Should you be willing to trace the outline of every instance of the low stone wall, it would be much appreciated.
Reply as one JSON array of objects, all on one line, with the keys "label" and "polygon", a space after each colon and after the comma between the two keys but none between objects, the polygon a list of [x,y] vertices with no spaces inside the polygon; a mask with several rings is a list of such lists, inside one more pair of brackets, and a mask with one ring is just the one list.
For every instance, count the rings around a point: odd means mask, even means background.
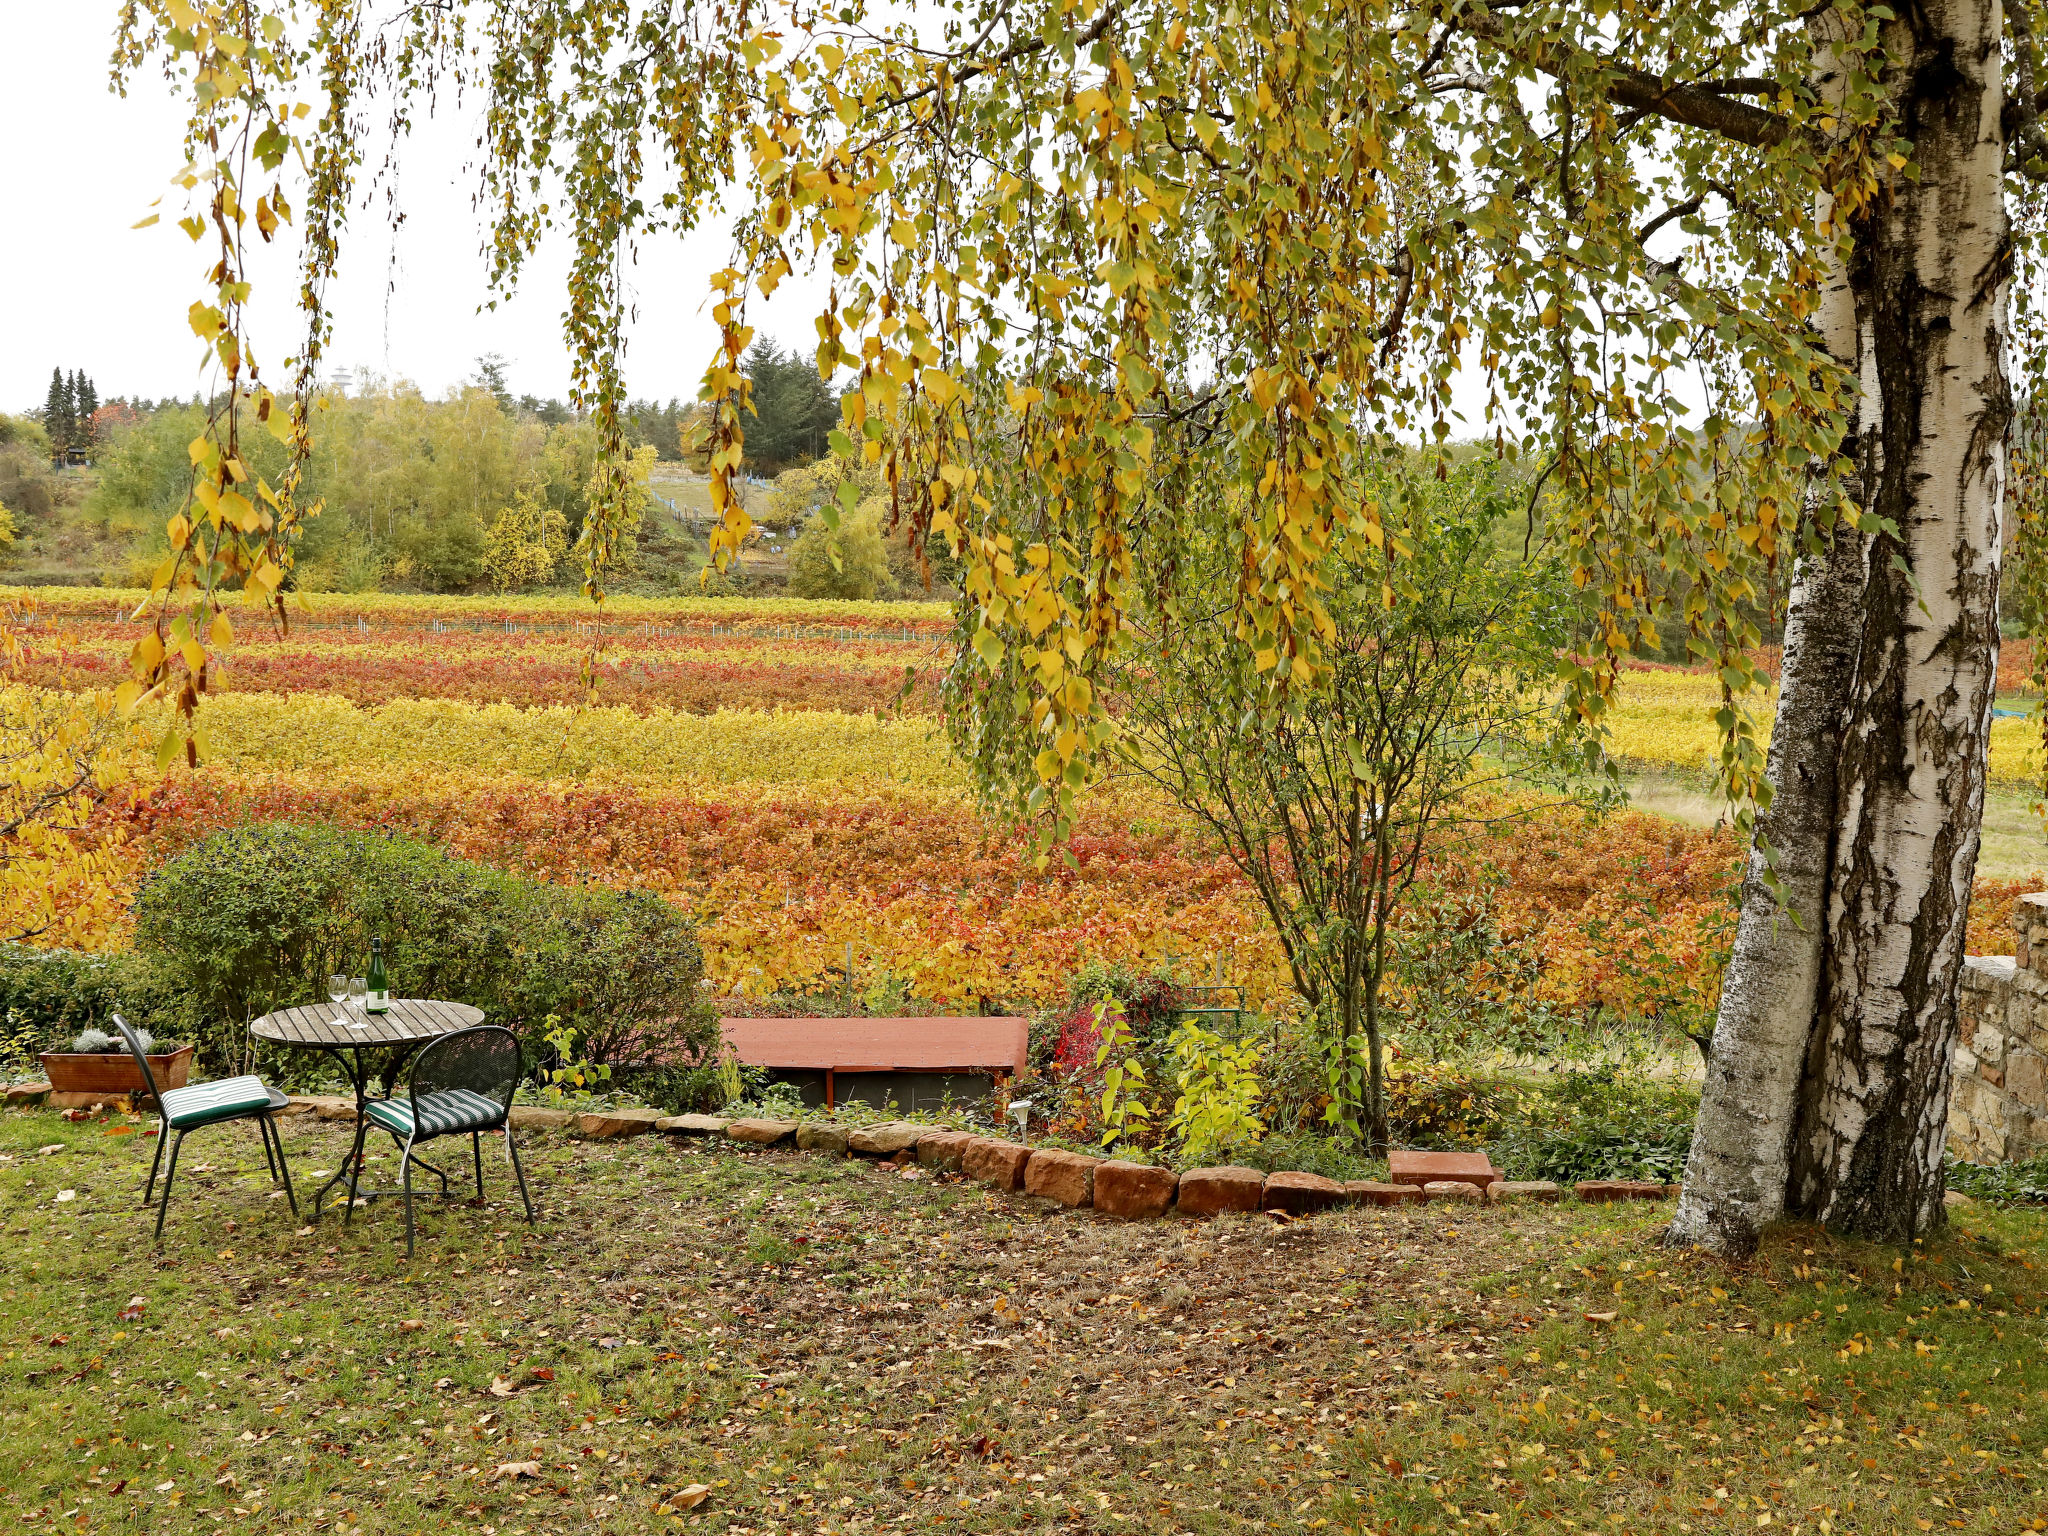
[{"label": "low stone wall", "polygon": [[1959,1029],[1953,1057],[1948,1147],[1956,1156],[1979,1164],[2018,1161],[2048,1149],[2048,892],[2022,896],[2014,908],[2015,957],[1969,957],[1965,962],[1959,1010]]}]

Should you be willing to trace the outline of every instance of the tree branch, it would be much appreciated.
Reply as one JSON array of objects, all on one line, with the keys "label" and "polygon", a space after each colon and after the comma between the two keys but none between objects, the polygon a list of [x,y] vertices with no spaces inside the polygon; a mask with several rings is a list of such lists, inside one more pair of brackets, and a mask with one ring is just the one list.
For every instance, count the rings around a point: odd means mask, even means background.
[{"label": "tree branch", "polygon": [[1569,48],[1550,38],[1515,38],[1493,13],[1463,12],[1451,19],[1460,29],[1541,73],[1564,80],[1575,64],[1593,63],[1606,75],[1606,95],[1618,106],[1655,115],[1678,124],[1702,128],[1741,143],[1767,148],[1785,140],[1794,129],[1789,118],[1732,98],[1728,92],[1701,85],[1665,82],[1655,74],[1597,55]]}]

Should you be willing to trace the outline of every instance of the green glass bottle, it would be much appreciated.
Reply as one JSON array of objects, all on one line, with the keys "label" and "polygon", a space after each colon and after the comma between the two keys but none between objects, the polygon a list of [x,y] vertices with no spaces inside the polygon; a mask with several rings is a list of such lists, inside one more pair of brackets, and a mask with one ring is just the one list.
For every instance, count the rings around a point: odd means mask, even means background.
[{"label": "green glass bottle", "polygon": [[388,1012],[390,1001],[389,988],[381,941],[381,937],[373,936],[370,961],[365,979],[366,998],[365,1007],[367,1014],[381,1014]]}]

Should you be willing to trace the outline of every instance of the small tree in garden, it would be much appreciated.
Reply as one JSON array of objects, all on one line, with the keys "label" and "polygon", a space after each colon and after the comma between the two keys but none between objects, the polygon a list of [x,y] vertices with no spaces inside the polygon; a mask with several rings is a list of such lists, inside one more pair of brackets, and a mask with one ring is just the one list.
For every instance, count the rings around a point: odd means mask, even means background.
[{"label": "small tree in garden", "polygon": [[1560,562],[1507,527],[1513,488],[1491,464],[1469,464],[1441,481],[1397,463],[1374,472],[1362,494],[1377,505],[1388,541],[1344,541],[1330,559],[1329,683],[1274,710],[1266,674],[1242,640],[1230,597],[1237,555],[1225,532],[1242,505],[1235,493],[1192,477],[1161,503],[1177,509],[1174,549],[1133,609],[1128,641],[1107,677],[1121,761],[1209,828],[1260,895],[1312,1020],[1327,1076],[1330,1121],[1384,1149],[1389,1135],[1382,1081],[1382,984],[1389,962],[1389,933],[1403,902],[1446,836],[1516,812],[1498,791],[1568,765],[1554,701],[1557,651],[1568,643],[1575,604]]}]

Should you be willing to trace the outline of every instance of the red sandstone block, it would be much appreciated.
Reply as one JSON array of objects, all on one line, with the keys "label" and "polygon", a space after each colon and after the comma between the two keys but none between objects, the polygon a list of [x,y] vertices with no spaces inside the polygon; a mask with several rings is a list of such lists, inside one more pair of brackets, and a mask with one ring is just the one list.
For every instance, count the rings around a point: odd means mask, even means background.
[{"label": "red sandstone block", "polygon": [[1268,1175],[1264,1183],[1262,1204],[1265,1209],[1276,1209],[1295,1215],[1307,1214],[1327,1209],[1342,1202],[1345,1197],[1344,1185],[1321,1175],[1296,1171],[1282,1171]]},{"label": "red sandstone block", "polygon": [[1174,1202],[1177,1179],[1171,1170],[1117,1160],[1103,1162],[1095,1168],[1093,1178],[1093,1207],[1102,1214],[1129,1219],[1145,1219],[1161,1216]]},{"label": "red sandstone block", "polygon": [[1421,1188],[1414,1185],[1357,1180],[1345,1182],[1344,1188],[1346,1197],[1351,1203],[1389,1206],[1420,1202],[1424,1197]]},{"label": "red sandstone block", "polygon": [[1033,1152],[1025,1168],[1023,1188],[1027,1194],[1053,1199],[1075,1209],[1092,1203],[1094,1173],[1104,1159],[1070,1151],[1047,1149]]},{"label": "red sandstone block", "polygon": [[1529,1200],[1553,1203],[1560,1199],[1560,1188],[1556,1183],[1549,1181],[1508,1181],[1497,1182],[1489,1187],[1487,1194],[1490,1202],[1498,1202],[1506,1200]]},{"label": "red sandstone block", "polygon": [[974,1137],[968,1132],[939,1130],[930,1132],[920,1137],[916,1145],[917,1162],[926,1165],[954,1169],[960,1168],[965,1147]]},{"label": "red sandstone block", "polygon": [[1483,1194],[1488,1185],[1501,1177],[1484,1154],[1396,1150],[1389,1154],[1390,1182],[1422,1186],[1434,1181],[1459,1181],[1471,1184]]},{"label": "red sandstone block", "polygon": [[1658,1200],[1664,1198],[1664,1186],[1660,1183],[1636,1181],[1596,1180],[1579,1182],[1575,1187],[1576,1198],[1591,1203],[1605,1203],[1634,1199]]},{"label": "red sandstone block", "polygon": [[1177,1192],[1177,1209],[1191,1215],[1213,1215],[1225,1212],[1249,1212],[1259,1210],[1266,1177],[1258,1170],[1237,1166],[1194,1169],[1180,1176]]},{"label": "red sandstone block", "polygon": [[1031,1148],[993,1138],[973,1137],[962,1151],[961,1170],[968,1176],[1007,1192],[1017,1192],[1022,1188],[1027,1165],[1032,1155]]}]

